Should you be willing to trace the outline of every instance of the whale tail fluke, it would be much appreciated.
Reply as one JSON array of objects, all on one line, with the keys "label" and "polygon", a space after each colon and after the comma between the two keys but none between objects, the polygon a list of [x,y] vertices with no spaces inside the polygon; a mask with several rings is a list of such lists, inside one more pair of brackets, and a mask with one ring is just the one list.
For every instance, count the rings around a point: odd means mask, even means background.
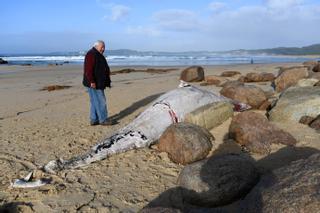
[{"label": "whale tail fluke", "polygon": [[34,171],[33,171],[29,173],[28,174],[28,175],[23,178],[14,180],[14,182],[11,182],[10,185],[11,188],[35,188],[43,186],[50,183],[51,181],[51,179],[44,179],[44,178],[36,180],[33,180]]}]

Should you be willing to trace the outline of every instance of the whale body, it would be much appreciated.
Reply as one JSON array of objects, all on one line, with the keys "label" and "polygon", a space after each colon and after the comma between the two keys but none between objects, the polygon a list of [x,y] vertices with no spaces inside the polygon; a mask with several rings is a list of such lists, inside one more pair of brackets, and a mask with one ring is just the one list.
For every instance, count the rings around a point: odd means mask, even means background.
[{"label": "whale body", "polygon": [[191,112],[200,107],[215,102],[232,102],[238,110],[242,110],[250,108],[247,105],[231,100],[227,98],[182,82],[179,88],[170,91],[164,94],[154,101],[152,105],[143,112],[129,124],[111,136],[104,139],[96,145],[91,148],[88,152],[80,156],[75,157],[68,160],[64,160],[60,159],[51,161],[42,169],[49,173],[54,173],[61,170],[78,168],[103,159],[113,154],[124,152],[133,149],[147,147],[160,138],[160,137],[167,127],[174,123],[183,121],[186,114]]}]

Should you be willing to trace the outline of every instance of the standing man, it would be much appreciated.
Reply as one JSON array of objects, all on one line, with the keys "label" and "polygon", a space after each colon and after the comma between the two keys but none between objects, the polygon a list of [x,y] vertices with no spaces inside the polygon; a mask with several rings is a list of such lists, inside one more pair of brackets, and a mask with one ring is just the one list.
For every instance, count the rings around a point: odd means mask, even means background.
[{"label": "standing man", "polygon": [[103,54],[105,50],[105,45],[104,41],[99,40],[94,43],[93,48],[88,51],[85,57],[84,63],[84,67],[83,84],[87,89],[89,94],[90,100],[90,125],[111,125],[115,124],[108,118],[106,99],[104,91],[106,87],[111,88],[110,71],[107,61]]}]

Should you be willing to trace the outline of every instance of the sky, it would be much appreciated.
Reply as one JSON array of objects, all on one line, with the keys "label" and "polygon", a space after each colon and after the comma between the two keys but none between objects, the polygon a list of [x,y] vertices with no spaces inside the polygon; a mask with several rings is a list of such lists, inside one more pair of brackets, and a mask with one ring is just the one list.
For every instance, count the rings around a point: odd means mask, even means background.
[{"label": "sky", "polygon": [[223,1],[201,0],[188,1],[184,0],[25,0],[0,0],[0,53],[43,53],[61,51],[81,51],[89,49],[96,39],[105,40],[107,49],[131,49],[143,51],[197,51],[204,50],[215,51],[241,49],[253,49],[270,48],[282,46],[289,47],[295,46],[300,47],[320,43],[320,0],[227,0]]}]

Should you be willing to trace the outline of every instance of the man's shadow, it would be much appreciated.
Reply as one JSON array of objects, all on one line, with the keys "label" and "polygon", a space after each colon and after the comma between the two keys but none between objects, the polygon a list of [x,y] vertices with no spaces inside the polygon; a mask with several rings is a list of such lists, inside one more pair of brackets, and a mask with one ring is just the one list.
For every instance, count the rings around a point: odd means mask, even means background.
[{"label": "man's shadow", "polygon": [[[235,142],[231,140],[224,140],[226,141],[217,148],[213,153],[213,154],[201,168],[200,174],[202,182],[208,183],[207,178],[204,174],[210,169],[210,163],[220,156],[227,154],[236,154],[241,155],[254,163],[257,168],[260,175],[268,175],[268,182],[264,186],[270,187],[277,182],[271,171],[278,168],[288,165],[293,161],[301,159],[305,159],[312,155],[312,154],[319,153],[320,151],[316,149],[308,147],[297,147],[287,146],[257,161],[256,161],[247,153]],[[251,189],[246,192],[244,196],[238,198],[238,200],[230,204],[223,206],[201,207],[192,205],[185,200],[183,195],[189,194],[188,197],[197,194],[197,192],[179,186],[169,189],[161,194],[144,207],[145,211],[142,212],[148,212],[148,210],[156,207],[169,208],[178,210],[182,212],[217,212],[221,213],[238,212],[246,212],[244,204],[240,201],[249,193]],[[256,203],[250,209],[257,213],[261,212],[262,202],[261,194],[259,191],[254,194]],[[211,189],[207,190],[210,192]]]},{"label": "man's shadow", "polygon": [[22,212],[21,206],[22,208],[22,206],[27,207],[31,210],[33,210],[33,206],[32,203],[22,202],[9,202],[11,203],[7,203],[1,206],[0,207],[0,212],[5,213],[15,213]]},{"label": "man's shadow", "polygon": [[122,110],[118,113],[108,118],[118,123],[121,119],[122,119],[126,117],[134,112],[140,108],[145,106],[157,99],[157,98],[163,94],[164,93],[160,93],[152,95],[151,95],[147,97],[133,103],[133,104],[126,108]]}]

